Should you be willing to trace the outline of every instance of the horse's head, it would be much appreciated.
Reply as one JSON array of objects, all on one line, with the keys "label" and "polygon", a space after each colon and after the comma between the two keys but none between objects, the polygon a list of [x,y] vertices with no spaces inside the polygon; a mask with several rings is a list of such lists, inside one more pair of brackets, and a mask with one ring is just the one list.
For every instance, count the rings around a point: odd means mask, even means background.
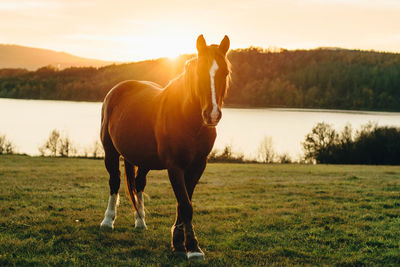
[{"label": "horse's head", "polygon": [[208,126],[216,126],[221,118],[222,114],[221,109],[228,87],[230,74],[230,65],[226,55],[230,45],[229,37],[225,36],[219,45],[213,45],[207,46],[206,42],[202,34],[200,35],[197,40],[198,59],[197,60],[197,79],[196,94],[200,102],[202,119],[204,124]]}]

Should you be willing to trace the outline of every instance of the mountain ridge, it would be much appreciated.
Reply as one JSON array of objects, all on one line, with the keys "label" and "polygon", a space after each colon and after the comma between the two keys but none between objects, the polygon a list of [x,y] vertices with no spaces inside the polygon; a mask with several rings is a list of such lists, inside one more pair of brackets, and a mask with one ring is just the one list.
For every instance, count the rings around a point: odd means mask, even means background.
[{"label": "mountain ridge", "polygon": [[0,44],[0,69],[5,68],[21,68],[31,70],[35,70],[42,67],[51,65],[59,69],[63,69],[71,67],[100,67],[116,63],[120,63],[122,62],[111,61],[107,61],[76,56],[65,52],[56,51],[48,49],[12,44]]}]

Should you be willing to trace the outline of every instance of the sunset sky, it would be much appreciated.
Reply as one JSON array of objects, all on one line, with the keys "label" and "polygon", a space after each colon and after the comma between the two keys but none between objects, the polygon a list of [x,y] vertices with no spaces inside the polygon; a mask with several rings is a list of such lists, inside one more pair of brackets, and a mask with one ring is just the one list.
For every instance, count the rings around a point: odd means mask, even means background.
[{"label": "sunset sky", "polygon": [[221,0],[217,1],[203,0],[134,1],[130,0],[97,1],[75,0],[0,0],[0,43],[37,47],[67,52],[79,56],[106,60],[133,61],[167,56],[171,57],[184,53],[191,53],[195,51],[195,39],[199,34],[203,33],[208,43],[219,43],[226,33],[230,38],[232,48],[245,48],[250,46],[279,47],[290,49],[326,46],[371,50],[400,52],[400,1],[396,0],[283,0],[277,1],[263,0],[249,1]]}]

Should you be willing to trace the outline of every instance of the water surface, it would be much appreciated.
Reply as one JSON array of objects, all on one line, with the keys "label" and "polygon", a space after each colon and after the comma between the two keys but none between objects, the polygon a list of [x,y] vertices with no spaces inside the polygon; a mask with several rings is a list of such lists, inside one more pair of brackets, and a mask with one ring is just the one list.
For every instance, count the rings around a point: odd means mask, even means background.
[{"label": "water surface", "polygon": [[[348,122],[356,129],[369,122],[376,122],[381,126],[387,125],[400,127],[400,112],[374,112],[300,109],[273,109],[267,108],[259,109],[224,108],[221,122],[217,127],[218,136],[214,147],[220,150],[227,145],[231,145],[235,153],[243,153],[246,158],[256,158],[259,145],[265,136],[271,137],[275,151],[280,154],[287,153],[295,160],[303,153],[301,145],[305,138],[315,124],[323,121],[333,125],[335,129],[341,130]],[[85,148],[92,145],[99,138],[101,103],[64,101],[32,100],[0,99],[0,135],[5,134],[17,147],[18,152],[33,155],[39,155],[38,147],[43,144],[54,128],[67,133],[82,154]]]}]

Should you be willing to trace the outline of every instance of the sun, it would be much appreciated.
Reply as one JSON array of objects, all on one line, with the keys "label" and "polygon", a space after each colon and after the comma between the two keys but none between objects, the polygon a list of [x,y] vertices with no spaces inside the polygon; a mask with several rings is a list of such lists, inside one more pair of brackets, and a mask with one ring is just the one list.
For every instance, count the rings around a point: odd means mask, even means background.
[{"label": "sun", "polygon": [[191,38],[186,38],[182,37],[178,38],[175,36],[166,39],[162,38],[160,39],[164,39],[164,42],[158,42],[159,45],[156,47],[150,47],[147,51],[150,57],[154,58],[154,56],[158,58],[161,57],[166,57],[172,61],[177,59],[180,55],[190,53],[194,53],[196,49],[195,39]]},{"label": "sun", "polygon": [[179,27],[174,27],[172,24],[165,28],[154,28],[153,31],[146,33],[141,32],[140,34],[124,35],[124,38],[118,38],[117,42],[129,50],[129,54],[132,59],[141,60],[161,58],[168,58],[172,60],[183,54],[191,54],[196,52],[196,41],[197,35],[192,30]]}]

